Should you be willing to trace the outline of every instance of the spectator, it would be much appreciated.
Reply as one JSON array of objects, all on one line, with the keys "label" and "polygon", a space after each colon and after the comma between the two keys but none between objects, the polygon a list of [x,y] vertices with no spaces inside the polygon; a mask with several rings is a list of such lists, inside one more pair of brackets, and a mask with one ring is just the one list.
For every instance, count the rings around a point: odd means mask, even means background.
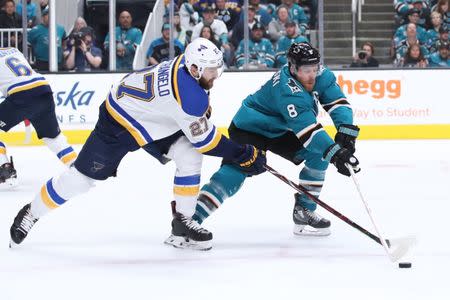
[{"label": "spectator", "polygon": [[79,17],[75,20],[71,33],[70,32],[69,37],[73,35],[73,34],[78,32],[83,28],[88,26],[87,23],[83,17]]},{"label": "spectator", "polygon": [[445,26],[441,26],[439,30],[439,37],[437,41],[430,47],[430,53],[432,53],[438,51],[437,44],[437,42],[449,42],[448,28]]},{"label": "spectator", "polygon": [[[238,48],[239,44],[244,37],[244,18],[242,17],[234,27],[232,31],[231,37],[231,41],[232,45],[236,48]],[[254,7],[249,5],[248,10],[248,25],[247,27],[249,31],[253,28],[254,25],[258,22],[255,17],[256,15],[256,11]]]},{"label": "spectator", "polygon": [[236,13],[240,14],[242,5],[243,5],[243,0],[227,0],[226,3],[226,7],[231,9],[235,11]]},{"label": "spectator", "polygon": [[186,2],[182,3],[179,10],[181,27],[185,29],[187,32],[189,36],[196,25],[200,22],[200,18],[199,14],[195,10],[193,6],[197,1],[198,0],[189,0]]},{"label": "spectator", "polygon": [[40,9],[41,15],[42,13],[42,12],[48,5],[48,0],[41,0],[39,1]]},{"label": "spectator", "polygon": [[[153,41],[147,51],[147,55],[146,55],[150,65],[156,65],[161,62],[166,61],[170,59],[169,52],[170,30],[171,24],[165,23],[162,27],[161,31],[163,36]],[[173,39],[174,45],[174,53],[176,57],[184,52],[184,46],[177,39]]]},{"label": "spectator", "polygon": [[284,4],[288,7],[289,11],[289,18],[297,23],[300,29],[300,35],[304,35],[308,26],[309,21],[307,17],[304,12],[304,9],[294,2],[294,0],[282,0],[283,5]]},{"label": "spectator", "polygon": [[215,18],[215,10],[211,7],[206,7],[203,11],[203,21],[199,23],[194,27],[192,35],[192,40],[193,40],[200,36],[200,32],[204,25],[208,25],[213,29],[215,39],[221,43],[221,49],[224,53],[224,58],[228,66],[230,66],[232,58],[231,52],[231,48],[228,39],[228,31],[226,26],[224,22]]},{"label": "spectator", "polygon": [[[27,12],[27,16],[28,28],[31,28],[36,25],[36,8],[37,8],[35,3],[31,2],[31,0],[27,0],[27,6],[26,8]],[[20,0],[19,3],[17,5],[17,12],[20,17],[22,16],[22,4]]]},{"label": "spectator", "polygon": [[315,28],[316,26],[316,20],[318,5],[318,1],[316,0],[301,0],[301,5],[305,10],[305,14],[309,20],[309,27],[311,28]]},{"label": "spectator", "polygon": [[437,12],[432,12],[431,14],[431,18],[432,28],[427,31],[427,48],[431,48],[439,38],[439,30],[442,25],[442,16]]},{"label": "spectator", "polygon": [[173,37],[179,41],[183,46],[186,46],[190,41],[190,36],[188,36],[185,29],[181,26],[181,22],[179,12],[175,12],[174,14],[173,23]]},{"label": "spectator", "polygon": [[441,14],[443,22],[443,24],[445,24],[448,26],[450,26],[450,21],[449,4],[449,0],[439,0],[437,4],[433,7],[433,11],[436,11]]},{"label": "spectator", "polygon": [[78,34],[74,36],[74,44],[68,47],[69,54],[66,60],[66,68],[69,70],[74,70],[80,72],[86,71],[90,71],[93,69],[97,69],[100,67],[102,60],[102,53],[100,49],[94,46],[94,37],[92,31],[89,27],[84,27],[77,31]]},{"label": "spectator", "polygon": [[427,20],[429,19],[430,15],[430,10],[424,0],[413,0],[411,1],[413,8],[419,12],[419,16],[418,20],[416,24],[421,26],[425,28],[426,26]]},{"label": "spectator", "polygon": [[192,35],[192,40],[196,39],[200,34],[200,32],[204,25],[210,25],[213,30],[216,39],[223,43],[228,43],[227,37],[228,33],[227,27],[224,22],[215,18],[215,10],[211,7],[206,7],[203,11],[203,21],[199,23],[194,27]]},{"label": "spectator", "polygon": [[374,58],[374,48],[373,44],[369,42],[365,42],[362,46],[360,51],[354,56],[353,61],[350,66],[350,67],[354,68],[363,67],[378,67],[379,65],[378,61]]},{"label": "spectator", "polygon": [[16,6],[14,0],[6,0],[0,12],[0,28],[21,28],[22,26],[21,21],[21,17],[17,14],[16,10]]},{"label": "spectator", "polygon": [[308,42],[307,38],[303,36],[299,35],[298,30],[297,24],[293,21],[288,21],[286,24],[286,35],[281,37],[278,42],[277,47],[277,52],[275,56],[276,62],[277,67],[281,67],[287,63],[287,52],[291,45],[294,43]]},{"label": "spectator", "polygon": [[272,19],[272,20],[277,18],[277,5],[276,5],[273,3],[268,3],[267,6],[267,12],[271,15]]},{"label": "spectator", "polygon": [[[115,31],[116,41],[116,70],[131,70],[135,53],[137,47],[140,43],[142,39],[142,34],[141,30],[135,27],[132,27],[132,15],[127,11],[125,10],[120,13],[119,18],[119,26],[117,26]],[[105,38],[104,44],[104,48],[108,51],[109,47],[109,32]]]},{"label": "spectator", "polygon": [[425,26],[426,21],[429,17],[430,10],[429,9],[428,1],[416,0],[395,0],[394,3],[395,9],[397,13],[396,22],[399,24],[403,24],[408,23],[407,14],[408,16],[409,11],[413,9],[417,9],[420,15],[419,19],[417,23],[423,26]]},{"label": "spectator", "polygon": [[425,68],[428,64],[428,63],[421,48],[419,44],[411,44],[413,45],[409,46],[404,56],[400,61],[400,67],[404,67]]},{"label": "spectator", "polygon": [[[42,23],[37,25],[31,29],[28,35],[28,42],[31,44],[33,53],[36,58],[35,66],[37,70],[48,71],[49,69],[49,30],[48,26],[49,22],[49,17],[48,15],[49,11],[48,6],[42,13]],[[61,68],[63,61],[63,43],[65,47],[67,36],[64,27],[58,24],[56,25],[57,47],[58,52],[57,55],[59,68]]]},{"label": "spectator", "polygon": [[405,18],[410,10],[414,8],[412,4],[408,1],[410,0],[394,0],[394,7],[397,14],[397,17],[398,23],[403,24]]},{"label": "spectator", "polygon": [[202,29],[200,35],[200,37],[210,40],[213,43],[220,49],[220,42],[215,39],[214,36],[213,32],[210,26],[209,25],[205,25]]},{"label": "spectator", "polygon": [[280,5],[277,9],[277,18],[272,20],[269,24],[268,29],[268,34],[270,39],[272,43],[277,43],[280,38],[286,34],[286,24],[289,20],[289,16],[288,9],[286,5]]},{"label": "spectator", "polygon": [[399,43],[396,49],[396,64],[400,63],[401,58],[403,58],[410,47],[411,45],[416,44],[421,48],[421,53],[427,58],[429,53],[425,46],[423,46],[417,38],[416,28],[416,24],[411,23],[407,25],[407,29],[406,32],[407,38]]},{"label": "spectator", "polygon": [[399,46],[398,45],[402,40],[406,39],[406,31],[408,24],[416,24],[416,30],[417,38],[422,44],[426,44],[427,42],[427,34],[426,30],[422,27],[418,25],[419,17],[419,11],[414,8],[409,11],[407,16],[408,18],[408,23],[399,27],[396,31],[395,35],[394,36],[394,42],[395,46]]},{"label": "spectator", "polygon": [[449,44],[448,42],[444,42],[438,41],[437,44],[438,52],[432,54],[429,59],[429,66],[432,67],[450,67],[449,50]]},{"label": "spectator", "polygon": [[[16,12],[16,8],[14,0],[6,0],[0,12],[0,28],[22,28],[21,20],[19,16]],[[17,37],[18,41],[16,41],[16,35],[12,33],[8,39],[8,34],[4,33],[2,35],[2,47],[18,47],[20,50],[22,47],[21,43],[22,39],[22,35],[18,33]]]},{"label": "spectator", "polygon": [[[79,35],[80,30],[83,28],[88,27],[86,22],[84,18],[80,17],[78,17],[75,21],[72,30],[68,36],[67,45],[66,50],[65,48],[64,54],[65,60],[69,54],[71,49],[75,42],[75,37]],[[90,26],[89,28],[91,31],[92,36],[94,36],[94,31]]]},{"label": "spectator", "polygon": [[215,7],[216,14],[217,18],[225,23],[228,31],[231,31],[236,23],[237,23],[239,19],[239,15],[240,15],[235,9],[229,8],[226,5],[227,1],[225,0],[216,0]]},{"label": "spectator", "polygon": [[265,29],[262,24],[256,23],[253,27],[251,33],[251,37],[249,41],[249,64],[245,67],[244,46],[244,41],[240,42],[238,49],[236,53],[236,67],[241,68],[246,67],[256,69],[262,69],[269,68],[273,67],[275,61],[274,54],[275,54],[271,43],[268,39],[264,38],[263,37]]},{"label": "spectator", "polygon": [[[267,12],[266,8],[265,8],[260,5],[260,0],[249,0],[249,5],[251,5],[255,8],[256,14],[256,19],[265,27],[267,27],[272,20],[272,16]],[[241,17],[243,18],[243,14]]]}]

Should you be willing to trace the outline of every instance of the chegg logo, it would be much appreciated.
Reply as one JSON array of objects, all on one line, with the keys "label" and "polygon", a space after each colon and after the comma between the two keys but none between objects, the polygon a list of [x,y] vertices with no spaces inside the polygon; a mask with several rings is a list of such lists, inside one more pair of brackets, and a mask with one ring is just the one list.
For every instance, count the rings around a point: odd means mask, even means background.
[{"label": "chegg logo", "polygon": [[386,96],[391,99],[395,99],[400,97],[401,93],[401,80],[374,80],[370,81],[361,79],[356,81],[349,80],[345,80],[342,75],[338,75],[337,82],[344,92],[345,94],[350,95],[352,94],[365,95],[367,94],[373,98],[377,99],[381,99]]}]

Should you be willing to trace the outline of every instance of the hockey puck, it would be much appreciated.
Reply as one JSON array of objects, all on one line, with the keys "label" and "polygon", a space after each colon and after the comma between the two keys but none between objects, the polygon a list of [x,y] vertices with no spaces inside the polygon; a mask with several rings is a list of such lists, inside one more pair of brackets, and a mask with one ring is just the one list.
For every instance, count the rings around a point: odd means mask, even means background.
[{"label": "hockey puck", "polygon": [[411,268],[412,266],[413,265],[409,262],[402,262],[400,263],[399,264],[399,268]]}]

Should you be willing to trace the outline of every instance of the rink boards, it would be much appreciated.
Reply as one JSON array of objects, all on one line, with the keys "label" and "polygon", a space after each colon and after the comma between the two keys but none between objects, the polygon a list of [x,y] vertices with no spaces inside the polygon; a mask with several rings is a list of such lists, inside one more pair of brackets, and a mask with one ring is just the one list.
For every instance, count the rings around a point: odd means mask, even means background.
[{"label": "rink boards", "polygon": [[[450,139],[450,104],[447,87],[450,70],[434,70],[355,70],[335,71],[337,81],[353,106],[355,122],[362,128],[360,139]],[[68,137],[70,143],[83,143],[93,128],[97,119],[99,106],[105,98],[112,83],[121,79],[126,74],[116,73],[102,73],[98,74],[52,74],[46,75],[53,88],[56,105],[56,113],[62,129]],[[241,102],[247,95],[254,92],[267,80],[272,76],[274,72],[226,72],[216,83],[211,93],[211,102],[213,109],[212,119],[215,124],[225,130]],[[0,133],[0,139],[11,145],[24,145],[25,136],[24,125],[20,124],[7,134]],[[334,129],[331,121],[324,111],[320,111],[319,120],[332,135]],[[30,144],[40,144],[34,133]]]}]

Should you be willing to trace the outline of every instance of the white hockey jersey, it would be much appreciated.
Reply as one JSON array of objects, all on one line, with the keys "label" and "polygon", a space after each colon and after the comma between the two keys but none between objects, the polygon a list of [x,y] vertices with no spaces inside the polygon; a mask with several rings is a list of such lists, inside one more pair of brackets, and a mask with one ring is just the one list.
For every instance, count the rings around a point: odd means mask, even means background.
[{"label": "white hockey jersey", "polygon": [[199,152],[204,153],[215,148],[223,136],[207,118],[205,114],[209,106],[209,96],[200,86],[184,67],[184,55],[181,55],[172,60],[128,74],[119,82],[113,86],[106,100],[106,108],[110,115],[119,123],[128,130],[141,147],[156,140],[162,139],[175,133],[181,129],[188,139]]},{"label": "white hockey jersey", "polygon": [[40,74],[33,70],[21,52],[15,48],[0,48],[0,92],[6,97],[17,92],[28,90],[43,85],[48,85],[47,80]]}]

